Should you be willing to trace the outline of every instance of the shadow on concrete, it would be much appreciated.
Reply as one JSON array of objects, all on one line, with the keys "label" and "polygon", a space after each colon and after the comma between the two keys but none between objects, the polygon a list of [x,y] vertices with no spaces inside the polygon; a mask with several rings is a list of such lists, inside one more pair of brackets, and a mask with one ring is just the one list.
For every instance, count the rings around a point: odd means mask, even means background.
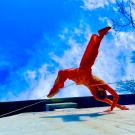
[{"label": "shadow on concrete", "polygon": [[[51,116],[39,117],[42,118],[53,118],[51,119],[55,118],[58,119],[56,118],[60,119],[59,118],[63,120],[63,122],[75,122],[79,121],[79,122],[83,121],[87,121],[89,119],[85,119],[85,117],[95,118],[93,117],[97,118],[95,117],[100,117],[104,115],[114,114],[113,113],[113,112],[108,113],[100,112],[96,112],[98,113],[84,114],[72,114],[64,115],[66,114],[61,115]],[[81,119],[82,116],[84,119]]]}]

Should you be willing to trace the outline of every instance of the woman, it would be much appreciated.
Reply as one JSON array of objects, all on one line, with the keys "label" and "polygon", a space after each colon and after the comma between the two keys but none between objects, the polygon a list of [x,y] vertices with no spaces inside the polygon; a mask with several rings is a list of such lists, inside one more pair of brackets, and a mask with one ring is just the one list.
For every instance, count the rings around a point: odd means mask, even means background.
[{"label": "woman", "polygon": [[[82,84],[86,86],[90,91],[96,100],[107,103],[108,104],[112,106],[109,109],[105,110],[106,112],[111,111],[116,107],[120,108],[122,110],[128,110],[128,108],[124,106],[117,104],[119,97],[115,90],[102,80],[96,76],[95,77],[92,73],[92,67],[98,54],[98,50],[100,45],[100,43],[103,38],[111,28],[112,27],[107,27],[98,31],[99,35],[94,34],[92,35],[87,47],[80,63],[80,64],[79,68],[75,68],[60,70],[54,84],[53,88],[52,88],[47,96],[48,98],[52,97],[58,93],[59,89],[64,87],[64,82],[68,79],[72,80],[73,81],[78,85]],[[113,97],[113,101],[108,98],[106,92],[107,90]]]}]

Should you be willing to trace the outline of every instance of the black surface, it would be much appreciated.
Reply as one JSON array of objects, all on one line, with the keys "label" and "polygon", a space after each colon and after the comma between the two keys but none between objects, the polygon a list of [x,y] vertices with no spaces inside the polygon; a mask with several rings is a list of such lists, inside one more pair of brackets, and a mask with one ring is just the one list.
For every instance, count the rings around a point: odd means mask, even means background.
[{"label": "black surface", "polygon": [[[96,107],[107,106],[107,104],[97,101],[92,97],[75,97],[71,98],[59,98],[55,99],[39,100],[34,100],[24,101],[8,102],[0,102],[0,115],[2,115],[10,112],[21,108],[30,105],[40,102],[41,102],[41,103],[34,105],[24,109],[20,110],[16,112],[10,113],[12,114],[4,115],[7,116],[17,114],[25,112],[38,112],[47,111],[45,110],[46,108],[46,104],[56,103],[73,102],[77,103],[78,104],[78,108],[83,108]],[[123,105],[134,104],[135,104],[135,94],[131,94],[127,95],[128,94],[124,95],[120,95],[119,98],[119,104]],[[112,99],[112,97],[110,96],[108,97]],[[42,102],[43,101],[45,102]]]}]

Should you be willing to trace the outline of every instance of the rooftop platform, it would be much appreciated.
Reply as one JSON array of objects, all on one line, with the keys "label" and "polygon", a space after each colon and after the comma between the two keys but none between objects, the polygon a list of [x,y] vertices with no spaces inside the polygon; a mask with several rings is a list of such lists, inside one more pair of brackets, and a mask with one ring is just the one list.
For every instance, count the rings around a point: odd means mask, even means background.
[{"label": "rooftop platform", "polygon": [[23,113],[12,116],[0,118],[0,135],[62,135],[114,135],[135,135],[135,105],[129,105],[127,106],[131,109],[129,110],[123,111],[115,109],[112,113],[106,113],[102,112],[108,107],[101,107],[74,109],[64,109],[46,112],[35,112]]}]

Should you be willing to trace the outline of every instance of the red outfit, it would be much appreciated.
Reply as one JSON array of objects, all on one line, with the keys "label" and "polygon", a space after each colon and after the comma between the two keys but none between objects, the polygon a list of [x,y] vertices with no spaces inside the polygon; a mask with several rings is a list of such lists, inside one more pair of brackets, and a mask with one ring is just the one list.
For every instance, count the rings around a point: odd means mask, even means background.
[{"label": "red outfit", "polygon": [[[64,83],[66,79],[68,79],[73,80],[77,85],[82,84],[88,87],[91,92],[95,98],[96,99],[107,103],[112,105],[111,110],[116,106],[118,100],[118,96],[116,92],[107,84],[104,81],[93,75],[92,76],[92,71],[91,67],[92,67],[98,54],[98,50],[100,45],[100,43],[104,36],[111,28],[112,27],[107,27],[103,29],[102,28],[99,32],[98,30],[99,35],[94,34],[92,35],[87,47],[80,63],[80,64],[79,68],[75,68],[60,70],[56,79],[53,87],[50,92],[49,91],[48,97],[51,97],[55,95],[59,90],[59,88],[63,88],[64,87]],[[106,98],[106,94],[105,90],[106,90],[111,93],[114,97],[114,102],[112,103],[108,100],[110,99],[103,100],[101,100]],[[103,98],[101,98],[100,94],[103,94]]]}]

